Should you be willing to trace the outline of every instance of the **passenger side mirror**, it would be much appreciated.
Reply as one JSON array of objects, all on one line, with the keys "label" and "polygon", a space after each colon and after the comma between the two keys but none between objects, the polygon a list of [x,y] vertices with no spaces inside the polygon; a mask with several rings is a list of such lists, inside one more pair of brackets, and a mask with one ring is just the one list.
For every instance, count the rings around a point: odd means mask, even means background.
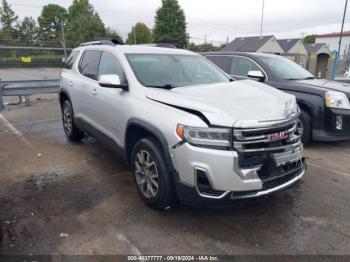
[{"label": "passenger side mirror", "polygon": [[248,73],[248,77],[256,79],[260,82],[264,82],[266,78],[266,77],[261,71],[257,70],[258,71],[249,71]]},{"label": "passenger side mirror", "polygon": [[98,81],[99,85],[103,87],[116,88],[120,88],[124,90],[128,90],[128,85],[126,84],[121,84],[121,82],[119,76],[114,74],[106,74],[100,76]]}]

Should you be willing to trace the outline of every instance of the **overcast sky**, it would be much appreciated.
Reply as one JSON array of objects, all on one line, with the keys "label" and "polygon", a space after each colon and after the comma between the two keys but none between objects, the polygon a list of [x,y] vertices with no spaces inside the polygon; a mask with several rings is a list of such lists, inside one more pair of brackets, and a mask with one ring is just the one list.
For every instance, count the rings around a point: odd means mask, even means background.
[{"label": "overcast sky", "polygon": [[[194,42],[203,42],[205,34],[208,41],[219,41],[214,43],[226,42],[227,35],[231,41],[235,37],[241,36],[258,35],[260,31],[262,0],[178,0],[185,12],[188,26],[188,31]],[[339,32],[344,8],[345,0],[265,0],[265,6],[263,30],[263,35],[273,34],[278,38],[300,38],[303,34],[320,33]],[[104,23],[118,32],[125,38],[135,22],[143,22],[152,28],[154,24],[154,17],[156,9],[160,6],[162,0],[89,0],[100,15]],[[67,8],[73,0],[7,0],[20,18],[27,16],[37,17],[40,13],[42,6],[51,3],[55,3]],[[350,13],[347,13],[344,30],[350,30]]]}]

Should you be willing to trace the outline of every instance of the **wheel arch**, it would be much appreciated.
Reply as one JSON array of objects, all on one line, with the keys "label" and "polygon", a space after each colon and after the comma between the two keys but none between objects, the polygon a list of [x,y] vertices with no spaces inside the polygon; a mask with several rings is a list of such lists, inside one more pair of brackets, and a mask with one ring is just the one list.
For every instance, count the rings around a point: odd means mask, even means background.
[{"label": "wheel arch", "polygon": [[175,174],[176,173],[170,156],[169,149],[169,145],[163,133],[158,128],[151,124],[139,119],[133,118],[128,121],[126,130],[124,143],[125,145],[124,150],[125,148],[125,158],[128,164],[131,164],[131,156],[133,148],[139,139],[151,136],[159,142],[168,170]]}]

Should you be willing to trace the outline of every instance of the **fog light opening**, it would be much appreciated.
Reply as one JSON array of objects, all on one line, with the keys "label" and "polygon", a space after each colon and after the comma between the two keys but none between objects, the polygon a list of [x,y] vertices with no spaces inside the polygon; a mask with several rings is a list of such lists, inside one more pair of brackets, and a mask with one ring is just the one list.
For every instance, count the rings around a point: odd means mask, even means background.
[{"label": "fog light opening", "polygon": [[337,114],[336,121],[336,129],[341,130],[343,129],[343,120],[342,116],[338,115]]}]

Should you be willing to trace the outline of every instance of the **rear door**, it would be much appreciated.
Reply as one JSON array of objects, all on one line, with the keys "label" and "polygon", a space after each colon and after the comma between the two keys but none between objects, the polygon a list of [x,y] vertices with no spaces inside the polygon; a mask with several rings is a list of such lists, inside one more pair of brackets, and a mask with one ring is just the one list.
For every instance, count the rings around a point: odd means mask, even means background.
[{"label": "rear door", "polygon": [[79,102],[78,111],[75,117],[79,117],[86,122],[96,128],[98,124],[94,116],[94,110],[97,110],[94,108],[97,92],[99,86],[97,82],[97,78],[99,62],[101,57],[102,51],[98,50],[86,50],[82,55],[78,65],[78,70],[80,74],[79,81],[76,89]]}]

